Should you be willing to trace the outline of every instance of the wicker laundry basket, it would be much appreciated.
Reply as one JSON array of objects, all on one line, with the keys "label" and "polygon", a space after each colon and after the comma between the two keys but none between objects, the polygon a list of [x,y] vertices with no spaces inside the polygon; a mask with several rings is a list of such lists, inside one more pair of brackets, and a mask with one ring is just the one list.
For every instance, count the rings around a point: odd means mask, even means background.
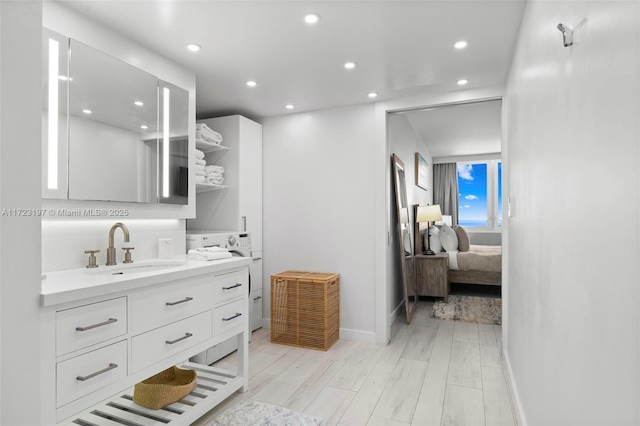
[{"label": "wicker laundry basket", "polygon": [[196,386],[196,372],[193,370],[179,369],[175,365],[135,385],[134,388],[133,400],[136,404],[153,409],[158,409],[175,402],[181,399],[190,393]]},{"label": "wicker laundry basket", "polygon": [[327,351],[339,338],[340,307],[339,296],[339,273],[317,273],[298,271],[285,271],[271,276],[271,342],[280,344]]}]

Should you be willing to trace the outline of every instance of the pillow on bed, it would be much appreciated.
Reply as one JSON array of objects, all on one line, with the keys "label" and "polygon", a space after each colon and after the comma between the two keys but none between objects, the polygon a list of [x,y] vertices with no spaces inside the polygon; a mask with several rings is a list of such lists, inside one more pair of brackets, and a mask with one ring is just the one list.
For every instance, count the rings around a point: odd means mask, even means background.
[{"label": "pillow on bed", "polygon": [[445,251],[450,252],[454,252],[458,250],[458,239],[456,233],[450,226],[445,223],[441,227],[439,235],[442,246]]},{"label": "pillow on bed", "polygon": [[458,250],[462,252],[467,252],[470,248],[470,239],[467,231],[462,227],[457,224],[454,228],[458,241]]},{"label": "pillow on bed", "polygon": [[[436,253],[442,252],[442,246],[439,235],[439,229],[433,225],[430,229],[430,238],[429,242],[431,250]],[[424,237],[424,249],[426,252],[427,244],[427,237],[428,233],[425,232]]]}]

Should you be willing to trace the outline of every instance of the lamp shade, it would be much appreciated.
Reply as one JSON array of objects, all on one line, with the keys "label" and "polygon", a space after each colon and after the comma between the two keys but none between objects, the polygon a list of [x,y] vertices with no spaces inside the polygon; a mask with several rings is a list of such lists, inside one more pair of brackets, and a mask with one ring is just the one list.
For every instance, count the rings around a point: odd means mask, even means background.
[{"label": "lamp shade", "polygon": [[440,205],[429,205],[425,206],[418,206],[417,211],[416,218],[416,222],[433,222],[437,221],[442,220],[442,215]]}]

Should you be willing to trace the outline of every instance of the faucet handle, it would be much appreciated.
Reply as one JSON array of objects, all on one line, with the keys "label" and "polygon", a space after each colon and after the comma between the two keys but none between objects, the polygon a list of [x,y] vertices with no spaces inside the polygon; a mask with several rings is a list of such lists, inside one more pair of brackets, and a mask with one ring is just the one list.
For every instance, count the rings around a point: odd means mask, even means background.
[{"label": "faucet handle", "polygon": [[95,253],[99,253],[101,251],[99,250],[96,249],[92,250],[85,250],[84,252],[85,254],[89,254],[88,263],[85,268],[94,268],[98,267],[97,263],[96,262],[96,258]]},{"label": "faucet handle", "polygon": [[133,263],[133,262],[130,251],[131,250],[135,249],[135,247],[122,247],[123,250],[125,250],[125,260],[122,262],[125,263]]}]

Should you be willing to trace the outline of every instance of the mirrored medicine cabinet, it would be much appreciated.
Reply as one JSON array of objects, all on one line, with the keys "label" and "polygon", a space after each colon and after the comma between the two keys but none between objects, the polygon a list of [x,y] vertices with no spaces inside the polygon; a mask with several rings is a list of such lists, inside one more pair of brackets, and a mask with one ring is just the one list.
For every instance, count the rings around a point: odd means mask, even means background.
[{"label": "mirrored medicine cabinet", "polygon": [[188,116],[189,92],[85,44],[47,29],[43,27],[43,183],[43,198],[56,199],[152,203],[188,204]]}]

